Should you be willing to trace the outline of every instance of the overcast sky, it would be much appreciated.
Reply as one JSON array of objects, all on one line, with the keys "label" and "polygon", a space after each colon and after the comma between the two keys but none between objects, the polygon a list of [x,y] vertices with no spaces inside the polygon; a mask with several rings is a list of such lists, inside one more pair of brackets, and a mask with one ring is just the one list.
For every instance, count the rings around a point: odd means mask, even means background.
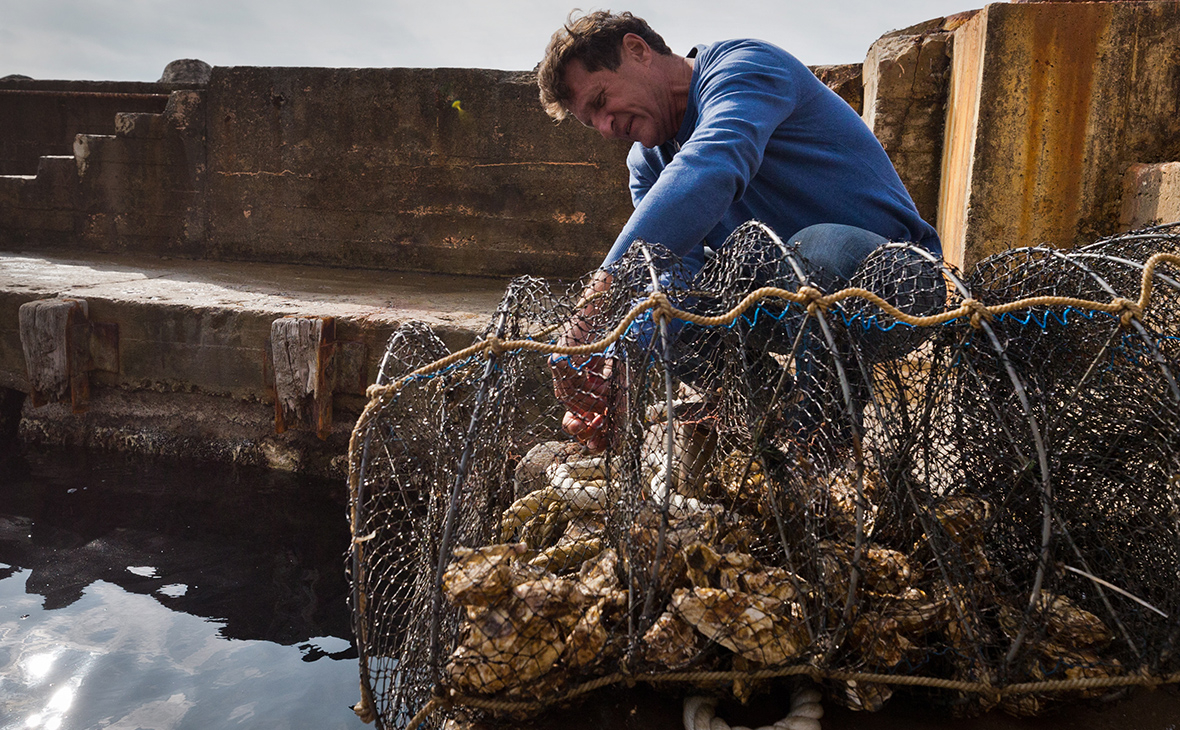
[{"label": "overcast sky", "polygon": [[572,0],[414,0],[25,0],[0,0],[0,75],[21,74],[41,79],[156,80],[169,60],[197,57],[213,65],[365,67],[472,67],[522,70],[534,68],[552,31],[562,23],[572,8],[629,10],[646,19],[678,53],[684,53],[694,44],[736,37],[756,37],[779,44],[808,64],[861,62],[871,41],[890,30],[980,6],[967,0],[637,0],[624,5],[594,5]]}]

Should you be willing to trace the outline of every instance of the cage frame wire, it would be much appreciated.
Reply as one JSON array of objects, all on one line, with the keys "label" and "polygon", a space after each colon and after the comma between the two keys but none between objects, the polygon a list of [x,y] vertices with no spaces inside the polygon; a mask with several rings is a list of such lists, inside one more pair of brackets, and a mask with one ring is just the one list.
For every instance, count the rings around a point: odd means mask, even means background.
[{"label": "cage frame wire", "polygon": [[[891,326],[929,327],[966,318],[984,338],[1015,394],[1034,447],[1041,506],[1040,553],[1019,633],[1011,639],[1003,664],[1011,668],[1028,636],[1030,617],[1040,604],[1054,536],[1053,474],[1040,423],[1023,380],[993,326],[994,319],[1037,306],[1074,308],[1113,315],[1121,321],[1114,333],[1129,329],[1146,344],[1176,403],[1180,404],[1180,391],[1168,359],[1140,320],[1150,303],[1153,277],[1180,291],[1180,281],[1156,269],[1161,263],[1180,267],[1180,254],[1160,252],[1142,263],[1098,251],[1108,240],[1157,240],[1179,226],[1162,226],[1120,238],[1114,236],[1068,254],[1045,246],[1026,249],[1083,270],[1112,300],[1105,302],[1057,296],[1029,297],[988,306],[973,298],[970,285],[934,255],[912,244],[899,244],[937,266],[962,305],[933,315],[915,316],[900,310],[870,291],[851,287],[826,295],[814,287],[798,257],[771,230],[765,229],[795,278],[795,290],[769,286],[750,292],[722,316],[706,317],[671,306],[650,246],[636,242],[651,280],[649,296],[627,313],[607,336],[587,345],[563,347],[533,338],[506,340],[509,312],[516,296],[515,283],[509,286],[486,336],[473,346],[422,365],[392,381],[388,371],[391,349],[385,351],[376,382],[368,391],[370,401],[355,427],[349,449],[350,517],[354,534],[350,554],[354,609],[361,668],[361,702],[382,728],[405,721],[404,708],[392,719],[377,711],[367,651],[368,628],[362,617],[366,597],[365,536],[359,534],[359,513],[363,508],[374,419],[406,383],[464,361],[485,357],[484,371],[452,484],[433,580],[430,651],[434,694],[404,727],[415,727],[445,703],[492,710],[518,711],[559,702],[625,679],[621,674],[600,677],[542,703],[443,695],[440,673],[443,662],[439,623],[442,610],[442,576],[452,554],[458,497],[465,481],[475,437],[502,352],[584,355],[601,352],[624,336],[636,319],[650,311],[658,333],[649,351],[661,361],[664,384],[664,483],[655,553],[650,569],[652,583],[657,584],[669,521],[676,417],[672,338],[667,324],[674,318],[710,326],[729,323],[764,299],[805,306],[807,320],[814,318],[826,346],[835,352],[838,345],[826,318],[828,310],[849,299],[860,298],[894,320]],[[733,680],[739,675],[758,678],[804,675],[817,679],[859,679],[891,685],[940,687],[996,696],[1077,686],[1115,686],[1180,682],[1180,672],[1163,677],[1126,676],[1007,684],[1003,686],[908,675],[835,671],[810,664],[746,672],[661,672],[658,676],[628,675],[626,679],[662,683],[711,679]],[[841,358],[834,359],[843,405],[852,430],[856,453],[855,546],[840,632],[847,631],[855,599],[865,536],[864,492],[865,462],[860,453],[864,427]],[[1139,301],[1125,300],[1099,272],[1075,259],[1108,260],[1141,273]],[[1131,648],[1138,652],[1103,590],[1100,579],[1081,560],[1084,569],[1068,568],[1092,581]],[[632,637],[643,632],[654,619],[655,592],[648,589],[638,625],[627,628]],[[910,488],[904,491],[920,520],[931,518]],[[871,366],[854,347],[853,363],[867,382]],[[743,480],[761,455],[752,450],[742,475]],[[789,358],[797,354],[804,329],[800,327]],[[770,403],[773,407],[783,383],[780,378]],[[885,423],[884,438],[899,439]],[[940,554],[935,552],[942,575],[947,576]],[[754,429],[760,436],[767,413]],[[966,601],[954,600],[961,615]],[[961,616],[969,636],[972,624]]]}]

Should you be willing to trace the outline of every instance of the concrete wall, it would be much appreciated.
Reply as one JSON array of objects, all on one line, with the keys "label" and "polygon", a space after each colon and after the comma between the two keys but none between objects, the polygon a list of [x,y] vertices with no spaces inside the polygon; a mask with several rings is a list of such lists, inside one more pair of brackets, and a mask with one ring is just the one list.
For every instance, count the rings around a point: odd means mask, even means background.
[{"label": "concrete wall", "polygon": [[948,261],[968,267],[983,257],[1008,248],[1045,243],[1064,248],[1119,231],[1125,172],[1134,163],[1159,163],[1180,160],[1180,2],[1135,2],[1131,3],[1050,3],[990,5],[955,31],[953,79],[941,180],[939,224]]},{"label": "concrete wall", "polygon": [[368,69],[216,68],[206,90],[176,91],[161,114],[112,113],[113,134],[79,134],[69,155],[41,156],[37,176],[0,177],[0,249],[28,250],[73,248],[206,258],[483,275],[579,276],[599,262],[632,209],[626,187],[625,144],[607,142],[575,123],[553,124],[539,107],[532,74],[468,69]]},{"label": "concrete wall", "polygon": [[[139,85],[144,96],[101,97],[114,107],[93,112],[95,95],[70,92],[55,109],[32,103],[10,108],[6,116],[13,138],[25,136],[21,175],[0,176],[0,248],[11,250],[75,250],[498,276],[525,274],[576,277],[596,266],[632,210],[626,189],[625,144],[607,142],[573,122],[556,125],[538,108],[533,74],[464,69],[215,68],[206,87],[177,91],[170,97],[145,95],[171,88],[160,84]],[[815,72],[859,111],[863,94],[860,65],[818,67]],[[68,140],[25,134],[29,114],[80,133]],[[130,101],[159,105],[168,107],[138,112]],[[93,114],[109,114],[102,125],[93,121]]]},{"label": "concrete wall", "polygon": [[[0,250],[28,250],[129,251],[155,255],[201,255],[204,243],[203,208],[203,176],[205,152],[203,90],[183,90],[150,99],[160,112],[113,112],[110,134],[77,134],[72,137],[67,154],[41,154],[35,175],[0,176]],[[92,103],[88,96],[68,99],[84,106]]]},{"label": "concrete wall", "polygon": [[90,81],[42,81],[0,78],[0,175],[31,175],[37,172],[39,157],[43,155],[71,155],[75,135],[82,131],[98,134],[114,134],[116,114],[120,112],[162,112],[170,92],[176,85],[153,83]]},{"label": "concrete wall", "polygon": [[631,210],[623,162],[626,146],[606,142],[574,122],[555,126],[539,108],[533,75],[468,69],[305,69],[217,68],[209,86],[209,170],[210,252],[213,256],[492,275],[581,273],[596,266]]}]

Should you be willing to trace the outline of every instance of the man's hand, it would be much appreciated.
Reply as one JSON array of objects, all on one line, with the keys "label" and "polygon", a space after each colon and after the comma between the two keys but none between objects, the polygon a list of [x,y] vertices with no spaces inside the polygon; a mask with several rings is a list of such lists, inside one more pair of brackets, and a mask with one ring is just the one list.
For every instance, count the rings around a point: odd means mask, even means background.
[{"label": "man's hand", "polygon": [[574,436],[593,453],[602,452],[609,444],[609,434],[612,411],[612,379],[614,375],[614,359],[595,355],[588,358],[577,358],[582,361],[578,367],[571,363],[570,358],[564,356],[551,358],[550,365],[554,379],[554,390],[558,399],[567,409],[562,424],[564,430]]},{"label": "man's hand", "polygon": [[[562,425],[564,430],[574,436],[592,452],[600,452],[609,445],[609,429],[612,413],[612,382],[615,372],[613,359],[596,354],[587,356],[553,355],[549,361],[554,380],[555,395],[567,409]],[[599,311],[602,295],[610,287],[611,277],[608,272],[599,270],[586,287],[578,312],[571,317],[558,340],[558,345],[573,346],[588,344],[595,338],[591,323]]]}]

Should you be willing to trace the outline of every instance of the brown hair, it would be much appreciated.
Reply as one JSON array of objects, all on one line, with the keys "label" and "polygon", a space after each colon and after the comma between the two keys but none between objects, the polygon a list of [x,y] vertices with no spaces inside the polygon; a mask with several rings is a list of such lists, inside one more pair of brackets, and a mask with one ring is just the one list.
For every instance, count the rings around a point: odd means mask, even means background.
[{"label": "brown hair", "polygon": [[603,69],[614,71],[620,66],[622,40],[629,32],[640,36],[657,54],[670,55],[671,51],[662,38],[642,19],[634,16],[629,12],[613,14],[609,11],[595,11],[574,19],[575,10],[571,13],[564,26],[554,33],[549,42],[543,59],[538,66],[537,73],[541,104],[552,118],[562,121],[568,114],[567,103],[573,95],[564,80],[566,70],[572,61],[579,60],[590,74]]}]

